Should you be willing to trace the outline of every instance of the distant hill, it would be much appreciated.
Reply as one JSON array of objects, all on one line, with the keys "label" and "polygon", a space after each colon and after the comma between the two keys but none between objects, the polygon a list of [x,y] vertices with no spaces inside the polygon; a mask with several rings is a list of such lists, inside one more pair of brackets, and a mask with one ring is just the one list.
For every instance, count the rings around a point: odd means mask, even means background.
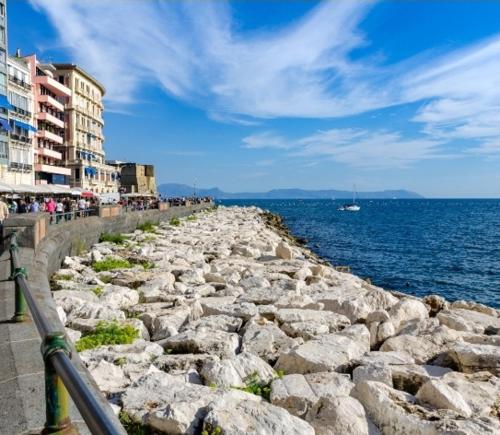
[{"label": "distant hill", "polygon": [[[265,192],[250,192],[230,193],[222,191],[216,188],[196,188],[196,196],[210,196],[219,199],[348,199],[352,198],[352,192],[340,190],[314,190],[292,189],[276,189]],[[390,199],[394,198],[403,199],[417,199],[423,197],[417,193],[406,190],[383,190],[385,191],[363,192],[358,192],[357,198],[362,199]],[[183,184],[167,183],[158,186],[158,192],[167,197],[184,197],[193,195],[193,187]]]}]

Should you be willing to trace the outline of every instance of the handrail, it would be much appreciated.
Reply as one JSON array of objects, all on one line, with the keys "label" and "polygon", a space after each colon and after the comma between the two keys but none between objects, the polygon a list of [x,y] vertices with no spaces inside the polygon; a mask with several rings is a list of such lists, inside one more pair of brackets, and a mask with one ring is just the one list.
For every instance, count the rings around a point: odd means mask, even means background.
[{"label": "handrail", "polygon": [[68,391],[91,433],[107,435],[124,434],[124,430],[108,415],[84,381],[71,360],[71,352],[63,331],[54,330],[45,314],[34,297],[27,281],[26,269],[20,266],[18,254],[17,236],[14,231],[10,236],[11,277],[15,282],[15,315],[13,320],[19,322],[24,320],[26,315],[26,305],[29,309],[33,320],[42,340],[41,350],[45,366],[46,423],[44,433],[50,433],[66,431],[71,434],[72,425],[69,415],[69,408]]}]

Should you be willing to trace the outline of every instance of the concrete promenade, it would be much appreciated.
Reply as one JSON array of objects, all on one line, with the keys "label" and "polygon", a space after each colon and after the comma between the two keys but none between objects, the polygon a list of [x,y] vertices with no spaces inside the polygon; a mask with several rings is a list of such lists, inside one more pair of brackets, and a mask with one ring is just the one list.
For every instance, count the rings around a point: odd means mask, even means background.
[{"label": "concrete promenade", "polygon": [[[76,250],[89,247],[96,243],[103,232],[130,232],[136,229],[137,225],[147,221],[158,222],[188,215],[214,205],[205,203],[197,205],[173,207],[165,210],[153,210],[130,212],[108,217],[91,217],[67,222],[57,225],[49,225],[41,215],[26,215],[9,218],[5,223],[4,234],[9,234],[14,228],[19,232],[20,256],[21,264],[27,268],[28,281],[35,298],[43,309],[55,329],[65,331],[57,315],[56,308],[51,295],[48,277],[59,268],[65,256],[75,254]],[[11,435],[23,433],[41,433],[45,420],[44,369],[40,351],[41,339],[33,322],[29,319],[23,323],[14,323],[10,320],[14,313],[14,283],[9,280],[10,270],[10,253],[4,249],[0,258],[0,434]],[[72,360],[85,381],[93,390],[108,412],[112,413],[111,409],[81,362],[77,353],[73,352]],[[72,419],[82,434],[89,432],[72,403]]]}]

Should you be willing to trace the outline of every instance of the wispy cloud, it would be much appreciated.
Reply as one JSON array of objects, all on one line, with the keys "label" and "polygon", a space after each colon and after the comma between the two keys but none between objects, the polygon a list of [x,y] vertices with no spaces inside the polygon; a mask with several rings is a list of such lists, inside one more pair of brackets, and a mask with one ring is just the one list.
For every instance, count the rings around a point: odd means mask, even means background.
[{"label": "wispy cloud", "polygon": [[[377,1],[373,0],[338,0],[320,2],[301,18],[278,29],[255,29],[251,33],[239,31],[229,4],[223,1],[152,1],[111,0],[30,0],[32,5],[47,14],[60,36],[60,41],[76,61],[98,77],[107,87],[108,107],[117,110],[137,100],[143,83],[157,84],[169,95],[205,109],[213,120],[252,126],[261,119],[282,117],[325,118],[353,115],[402,103],[420,102],[421,106],[408,121],[421,124],[423,136],[418,139],[407,139],[400,133],[381,130],[349,132],[331,129],[329,134],[354,134],[346,144],[339,138],[328,137],[329,146],[323,143],[327,135],[305,138],[310,141],[302,146],[302,152],[321,153],[350,164],[368,160],[378,162],[384,154],[392,164],[400,165],[419,159],[440,156],[435,147],[455,139],[468,139],[471,149],[481,150],[480,154],[496,153],[494,144],[500,140],[500,35],[448,53],[433,51],[391,65],[383,64],[377,56],[352,57],[353,51],[369,43],[369,36],[360,32],[359,25]],[[248,149],[269,146],[289,150],[291,142],[281,135],[265,133],[249,136],[243,140]],[[383,51],[383,47],[376,47],[372,52]],[[358,151],[364,158],[353,156]]]},{"label": "wispy cloud", "polygon": [[213,115],[248,122],[243,116],[263,118],[284,116],[323,117],[347,115],[391,104],[391,97],[387,91],[378,91],[377,83],[383,77],[370,60],[349,61],[349,53],[366,42],[357,27],[375,1],[371,0],[352,1],[348,0],[327,1],[320,3],[301,19],[277,31],[258,31],[247,37],[238,33],[232,19],[230,7],[224,2],[169,2],[122,0],[118,6],[115,0],[30,0],[33,5],[46,13],[61,36],[61,41],[77,61],[99,77],[108,88],[108,101],[125,105],[135,99],[143,82],[157,82],[170,94],[208,109]]},{"label": "wispy cloud", "polygon": [[450,158],[455,156],[439,151],[439,147],[443,142],[423,137],[412,139],[404,138],[400,133],[382,130],[373,131],[361,129],[332,129],[296,139],[288,139],[269,132],[249,136],[243,139],[244,147],[249,148],[256,148],[255,143],[260,148],[287,150],[289,156],[301,158],[320,157],[352,166],[370,168],[405,167],[414,162],[427,159]]}]

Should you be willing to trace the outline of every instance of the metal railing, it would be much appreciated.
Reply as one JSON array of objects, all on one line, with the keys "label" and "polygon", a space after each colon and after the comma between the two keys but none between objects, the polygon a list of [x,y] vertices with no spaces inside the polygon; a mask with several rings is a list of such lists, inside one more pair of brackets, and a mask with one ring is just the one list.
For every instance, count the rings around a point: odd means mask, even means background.
[{"label": "metal railing", "polygon": [[94,216],[98,216],[99,212],[97,208],[88,208],[90,209],[75,210],[67,212],[57,212],[50,213],[49,222],[50,225],[57,224],[78,219]]},{"label": "metal railing", "polygon": [[44,433],[77,433],[70,419],[69,410],[69,395],[70,395],[89,429],[94,434],[123,434],[124,430],[108,415],[84,381],[71,360],[71,350],[66,340],[64,331],[54,330],[34,296],[28,284],[26,269],[19,264],[17,237],[15,232],[10,235],[11,279],[15,281],[15,314],[13,318],[14,322],[21,322],[26,319],[27,307],[42,339],[41,350],[45,368],[45,387],[46,419]]}]

